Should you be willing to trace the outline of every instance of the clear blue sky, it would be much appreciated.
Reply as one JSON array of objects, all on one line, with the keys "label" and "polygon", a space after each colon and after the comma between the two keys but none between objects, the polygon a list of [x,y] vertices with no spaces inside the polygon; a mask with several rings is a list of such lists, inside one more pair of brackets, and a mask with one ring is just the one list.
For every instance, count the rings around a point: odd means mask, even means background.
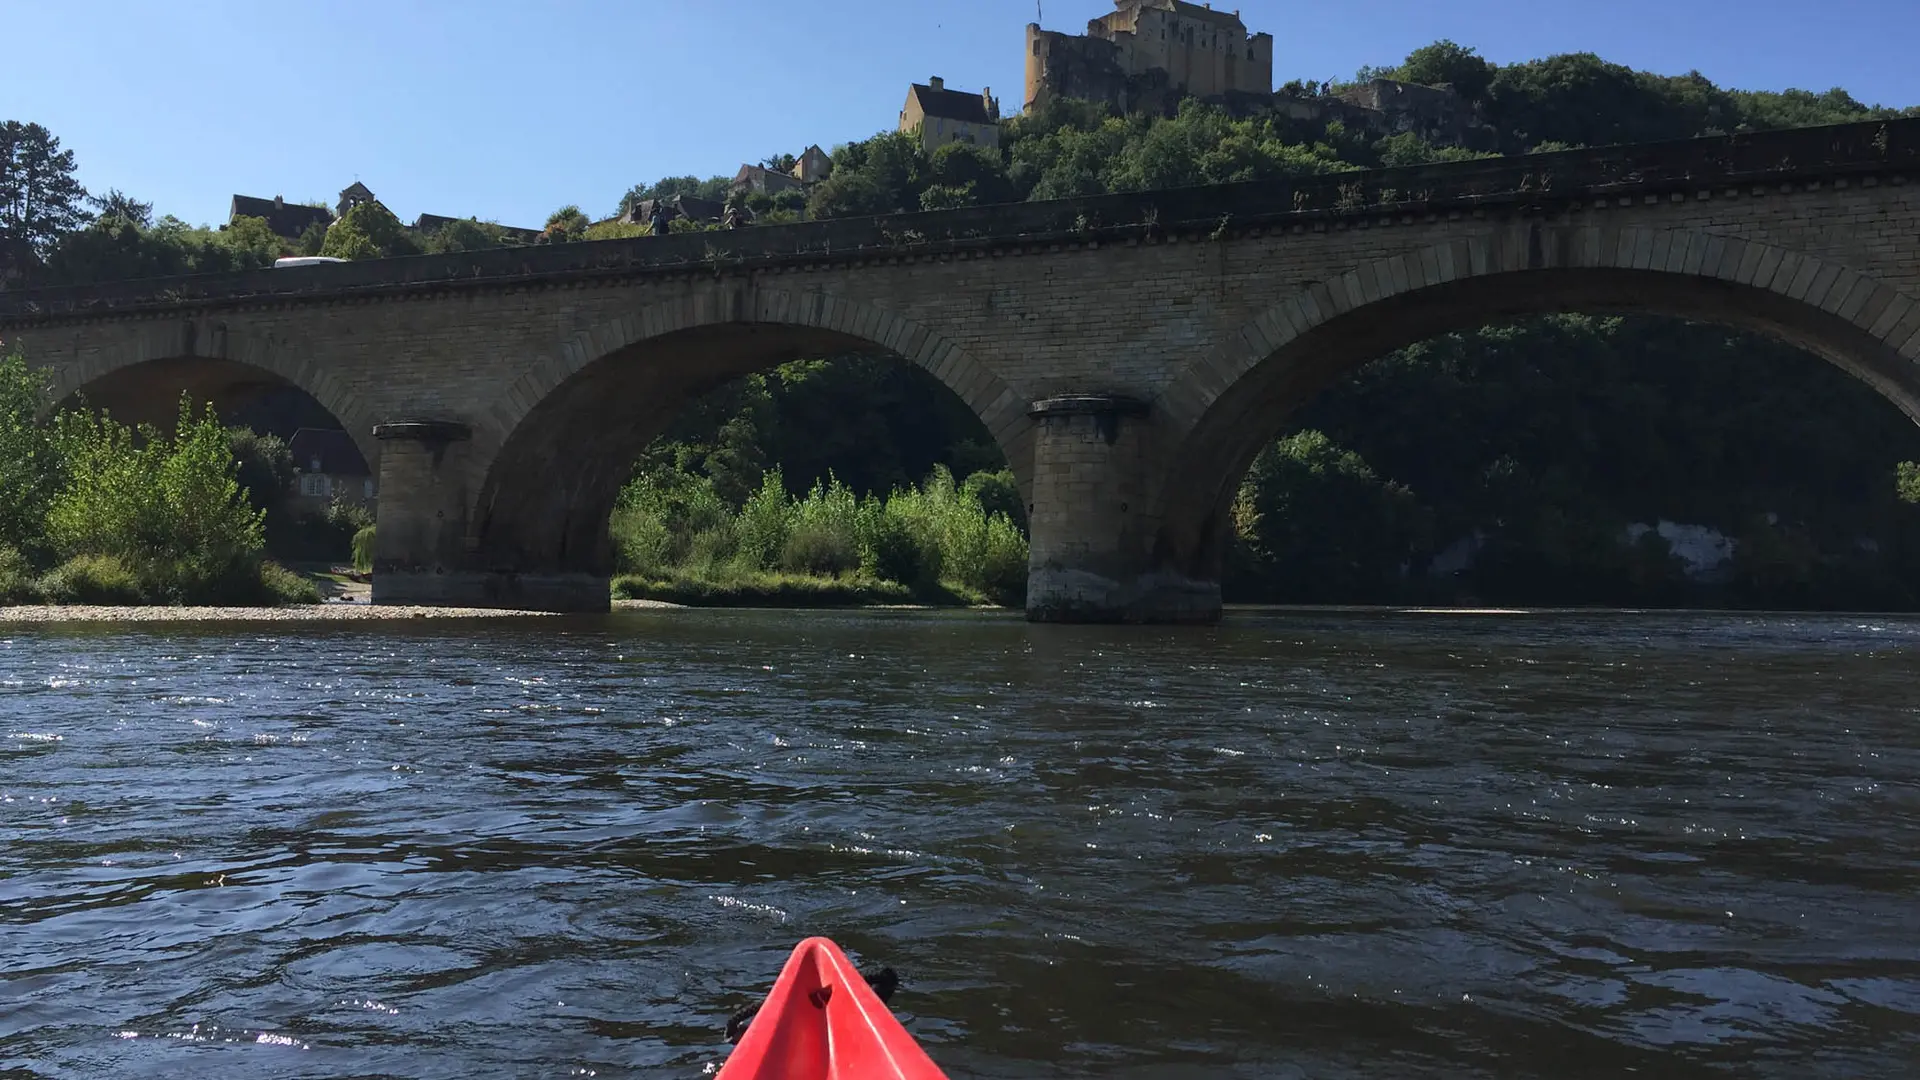
[{"label": "clear blue sky", "polygon": [[[666,175],[731,173],[742,161],[860,138],[895,124],[907,84],[938,73],[957,89],[992,87],[1010,113],[1021,98],[1023,26],[1035,18],[1035,0],[606,0],[389,0],[385,2],[0,0],[0,118],[42,122],[77,153],[82,181],[93,191],[116,187],[196,224],[224,221],[232,193],[329,201],[357,176],[406,221],[422,211],[538,227],[553,208],[576,202],[596,217],[610,212],[628,187]],[[1920,104],[1920,0],[1365,0],[1222,0],[1275,39],[1276,79],[1347,77],[1363,64],[1394,64],[1412,48],[1446,36],[1500,63],[1583,49],[1635,67],[1674,74],[1696,68],[1721,85],[1751,89],[1845,87],[1867,103]],[[1047,28],[1078,31],[1111,0],[1042,0]]]}]

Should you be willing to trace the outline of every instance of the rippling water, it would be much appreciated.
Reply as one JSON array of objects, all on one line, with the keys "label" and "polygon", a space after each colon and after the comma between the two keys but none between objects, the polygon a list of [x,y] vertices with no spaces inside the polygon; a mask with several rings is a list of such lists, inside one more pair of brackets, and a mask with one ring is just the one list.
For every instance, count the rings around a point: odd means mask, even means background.
[{"label": "rippling water", "polygon": [[1905,1075],[1920,1052],[1920,620],[1858,617],[1238,614],[1217,630],[1080,630],[970,614],[656,612],[557,623],[0,629],[0,1070],[8,1077],[362,1077],[701,1076],[722,1060],[725,1015],[763,993],[796,940],[819,932],[905,976],[894,1006],[954,1077]]}]

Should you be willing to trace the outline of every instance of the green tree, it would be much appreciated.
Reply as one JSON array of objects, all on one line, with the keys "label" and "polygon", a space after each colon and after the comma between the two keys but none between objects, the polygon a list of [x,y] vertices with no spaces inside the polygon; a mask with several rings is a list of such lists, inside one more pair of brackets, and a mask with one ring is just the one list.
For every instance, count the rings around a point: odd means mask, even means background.
[{"label": "green tree", "polygon": [[88,195],[74,176],[76,166],[73,151],[60,149],[60,140],[38,123],[0,122],[0,280],[10,264],[25,271],[34,267],[50,251],[61,236],[85,223],[89,216],[84,207]]},{"label": "green tree", "polygon": [[491,222],[480,222],[474,218],[452,220],[424,237],[423,249],[428,253],[449,253],[473,251],[518,245],[519,241],[511,236],[503,227]]},{"label": "green tree", "polygon": [[55,422],[54,441],[65,468],[64,482],[52,499],[46,515],[47,537],[62,557],[109,555],[134,571],[148,593],[182,601],[216,595],[254,577],[263,540],[264,512],[249,505],[237,479],[230,435],[209,410],[198,414],[184,394],[175,429],[171,436],[151,428],[131,429],[106,416],[81,410],[61,413]]},{"label": "green tree", "polygon": [[330,257],[354,260],[381,258],[419,254],[419,244],[394,214],[378,201],[369,201],[355,205],[329,227],[320,254]]},{"label": "green tree", "polygon": [[1497,70],[1495,66],[1479,56],[1476,50],[1445,39],[1413,50],[1397,70],[1396,77],[1403,81],[1427,85],[1450,85],[1468,102],[1478,102],[1484,100]]},{"label": "green tree", "polygon": [[1920,463],[1912,462],[1899,462],[1896,468],[1896,495],[1900,501],[1912,504],[1920,504]]},{"label": "green tree", "polygon": [[689,175],[676,177],[665,177],[651,184],[634,185],[620,200],[616,213],[624,215],[640,202],[656,198],[669,199],[683,195],[715,202],[723,201],[731,182],[731,177],[717,176],[703,180]]},{"label": "green tree", "polygon": [[47,405],[48,380],[45,373],[28,367],[18,350],[0,353],[0,547],[27,553],[41,546],[47,506],[60,481],[59,456],[41,416]]},{"label": "green tree", "polygon": [[270,266],[277,259],[291,253],[292,248],[286,240],[273,232],[263,217],[239,216],[215,233],[218,243],[230,253],[236,269],[250,269]]},{"label": "green tree", "polygon": [[228,430],[230,455],[236,462],[236,479],[251,505],[271,516],[281,508],[297,474],[288,444],[278,436],[257,432],[245,427],[233,427]]},{"label": "green tree", "polygon": [[1380,602],[1397,598],[1403,569],[1421,550],[1427,532],[1423,511],[1406,487],[1380,478],[1357,454],[1337,446],[1323,434],[1309,429],[1283,439],[1262,451],[1244,481],[1234,511],[1236,533],[1249,559],[1240,584],[1261,599],[1298,602]]},{"label": "green tree", "polygon": [[1013,199],[1013,189],[1006,175],[1006,163],[998,150],[974,144],[956,142],[940,147],[930,158],[928,170],[928,186],[921,196],[921,206],[929,210],[1007,202]]},{"label": "green tree", "polygon": [[143,229],[152,223],[153,204],[139,201],[117,189],[110,189],[105,196],[89,197],[88,201],[97,208],[99,218],[121,218]]},{"label": "green tree", "polygon": [[825,218],[919,211],[922,197],[928,183],[930,163],[918,139],[908,133],[884,132],[864,141],[848,144],[835,152],[833,174],[814,188],[808,200],[809,217]]},{"label": "green tree", "polygon": [[584,239],[591,222],[578,205],[567,205],[550,215],[537,242],[543,244],[568,243]]}]

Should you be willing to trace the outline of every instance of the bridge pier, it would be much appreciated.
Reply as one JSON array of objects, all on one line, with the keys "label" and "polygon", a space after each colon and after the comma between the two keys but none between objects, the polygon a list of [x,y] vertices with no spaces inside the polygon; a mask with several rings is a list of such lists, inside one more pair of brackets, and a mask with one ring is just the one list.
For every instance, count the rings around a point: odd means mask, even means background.
[{"label": "bridge pier", "polygon": [[1150,427],[1144,402],[1114,395],[1055,397],[1034,402],[1028,411],[1035,421],[1027,615],[1030,621],[1066,623],[1204,623],[1216,621],[1222,612],[1218,581],[1197,581],[1157,565],[1153,549],[1157,523],[1149,513]]},{"label": "bridge pier", "polygon": [[376,425],[372,431],[379,444],[379,499],[373,567],[372,599],[375,604],[419,604],[478,607],[459,594],[464,591],[457,585],[465,532],[466,507],[465,474],[472,431],[463,424],[443,421],[411,421]]},{"label": "bridge pier", "polygon": [[445,421],[411,421],[376,425],[373,436],[380,441],[380,491],[372,588],[372,603],[573,612],[604,612],[610,609],[609,579],[604,575],[579,572],[527,573],[483,566],[469,549],[467,524],[471,431],[465,424]]}]

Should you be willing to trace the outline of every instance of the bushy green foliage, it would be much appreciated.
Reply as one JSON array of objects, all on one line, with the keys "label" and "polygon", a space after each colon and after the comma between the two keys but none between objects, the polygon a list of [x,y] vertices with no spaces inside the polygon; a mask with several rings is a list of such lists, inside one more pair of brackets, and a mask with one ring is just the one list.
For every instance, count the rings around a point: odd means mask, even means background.
[{"label": "bushy green foliage", "polygon": [[614,220],[609,220],[590,225],[581,234],[581,239],[591,241],[633,238],[650,235],[652,230],[645,225]]},{"label": "bushy green foliage", "polygon": [[1244,481],[1234,508],[1235,531],[1246,552],[1247,566],[1237,582],[1245,599],[1302,602],[1381,602],[1395,599],[1400,590],[1400,573],[1426,537],[1422,510],[1406,487],[1381,479],[1359,455],[1337,446],[1322,433],[1307,429],[1262,449]]},{"label": "bushy green foliage", "polygon": [[249,505],[238,483],[229,434],[209,410],[198,414],[184,396],[175,430],[170,435],[150,428],[130,429],[101,414],[73,410],[59,415],[54,425],[54,441],[64,467],[65,482],[46,509],[45,530],[50,547],[62,557],[109,555],[138,579],[148,594],[164,593],[176,603],[223,593],[257,574],[257,557],[263,545],[263,512]]},{"label": "bushy green foliage", "polygon": [[638,203],[655,198],[670,199],[682,195],[714,202],[721,202],[727,196],[731,177],[715,176],[704,180],[690,175],[663,178],[651,184],[636,185],[621,197],[615,215],[624,215]]},{"label": "bushy green foliage", "polygon": [[18,350],[0,353],[0,547],[18,553],[36,548],[42,540],[46,507],[61,481],[59,457],[48,428],[40,422],[40,411],[45,407],[48,384],[44,374],[28,367]]},{"label": "bushy green foliage", "polygon": [[1896,495],[1902,502],[1913,504],[1920,504],[1920,462],[1899,462],[1896,468]]},{"label": "bushy green foliage", "polygon": [[296,246],[269,232],[263,219],[243,217],[218,230],[192,227],[169,215],[150,223],[115,214],[104,214],[84,228],[64,235],[50,252],[39,278],[51,284],[80,284],[109,280],[254,269],[270,265],[275,259],[295,252]]},{"label": "bushy green foliage", "polygon": [[74,555],[42,577],[38,585],[38,593],[51,603],[109,605],[139,605],[147,602],[148,592],[140,576],[121,558],[112,554],[95,552]]},{"label": "bushy green foliage", "polygon": [[237,464],[235,477],[252,506],[269,514],[284,503],[286,494],[296,477],[296,471],[287,442],[277,436],[259,433],[244,427],[230,427],[228,431],[229,451]]},{"label": "bushy green foliage", "polygon": [[353,260],[391,257],[420,254],[421,248],[419,240],[392,212],[377,200],[355,204],[328,228],[320,254],[329,257]]},{"label": "bushy green foliage", "polygon": [[1017,602],[1024,595],[1027,555],[1026,538],[1008,517],[985,512],[975,492],[993,485],[955,486],[950,474],[939,468],[923,487],[863,498],[831,476],[798,498],[788,493],[778,469],[766,472],[761,485],[736,509],[719,500],[710,482],[682,473],[667,473],[668,481],[644,474],[624,491],[609,527],[621,571],[654,585],[646,597],[667,599],[658,583],[696,579],[757,588],[771,576],[890,582],[923,599],[977,598],[1003,603]]},{"label": "bushy green foliage", "polygon": [[286,447],[279,440],[222,428],[210,410],[196,411],[184,396],[173,432],[128,428],[105,415],[77,409],[47,415],[46,382],[16,353],[0,356],[0,603],[46,601],[115,604],[204,602],[265,603],[318,600],[311,583],[260,558],[266,508],[253,506],[238,477],[245,470],[262,489],[273,490]]},{"label": "bushy green foliage", "polygon": [[372,514],[363,504],[337,497],[319,512],[306,511],[294,512],[284,506],[268,513],[265,524],[266,550],[276,556],[296,561],[336,563],[351,560],[353,539],[361,530],[372,526]]},{"label": "bushy green foliage", "polygon": [[654,600],[691,606],[736,607],[846,607],[912,603],[917,598],[905,587],[895,582],[865,577],[826,577],[765,571],[749,572],[736,571],[713,576],[669,575],[658,577],[625,574],[612,581],[613,595],[618,599]]},{"label": "bushy green foliage", "polygon": [[421,240],[422,251],[430,254],[463,252],[519,245],[519,241],[498,224],[469,218],[451,221],[425,235]]},{"label": "bushy green foliage", "polygon": [[547,244],[574,242],[585,239],[591,221],[577,205],[568,205],[557,210],[550,215],[536,243]]},{"label": "bushy green foliage", "polygon": [[36,585],[32,563],[16,548],[0,543],[0,604],[19,604],[38,599],[40,594]]},{"label": "bushy green foliage", "polygon": [[836,576],[860,569],[862,560],[859,500],[850,489],[835,480],[816,487],[794,506],[778,560],[779,568],[794,573]]},{"label": "bushy green foliage", "polygon": [[[1860,382],[1787,346],[1709,326],[1660,319],[1553,316],[1442,336],[1389,355],[1312,399],[1294,419],[1362,461],[1379,482],[1402,485],[1430,526],[1397,534],[1383,522],[1368,536],[1351,535],[1359,509],[1301,508],[1290,520],[1269,508],[1248,523],[1246,502],[1272,477],[1258,464],[1242,490],[1242,533],[1267,566],[1324,557],[1328,546],[1364,560],[1368,586],[1341,594],[1411,600],[1461,595],[1502,603],[1714,603],[1879,607],[1920,605],[1920,531],[1903,525],[1895,497],[1915,481],[1887,483],[1891,459],[1920,455],[1920,430]],[[1665,520],[1712,528],[1736,540],[1734,576],[1711,589],[1685,582],[1670,557],[1625,544],[1626,526]],[[1308,600],[1323,596],[1315,584],[1238,565],[1227,588],[1238,599]],[[1470,572],[1455,581],[1426,582],[1425,568],[1435,553],[1475,535],[1481,538]]]},{"label": "bushy green foliage", "polygon": [[316,583],[308,577],[290,570],[271,560],[260,562],[258,569],[260,600],[277,605],[314,604],[322,602],[322,596]]},{"label": "bushy green foliage", "polygon": [[375,549],[376,525],[368,523],[354,533],[351,543],[351,562],[355,571],[361,573],[370,573],[374,563]]}]

